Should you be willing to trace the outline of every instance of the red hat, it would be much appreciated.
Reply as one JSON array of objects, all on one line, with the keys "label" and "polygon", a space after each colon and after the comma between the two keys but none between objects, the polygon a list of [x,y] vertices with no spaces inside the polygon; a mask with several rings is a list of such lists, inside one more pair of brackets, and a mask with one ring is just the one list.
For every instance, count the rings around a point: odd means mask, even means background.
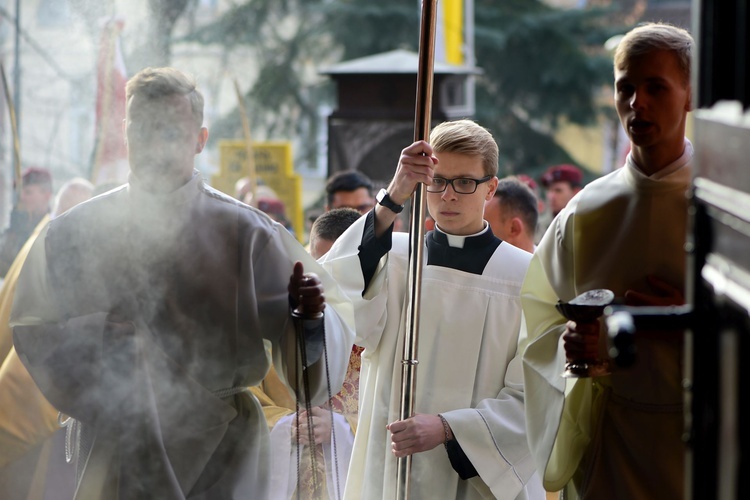
[{"label": "red hat", "polygon": [[280,200],[268,197],[262,197],[257,200],[257,205],[258,209],[266,213],[281,216],[285,216],[285,208],[284,203]]},{"label": "red hat", "polygon": [[583,172],[576,166],[568,164],[563,164],[550,167],[540,178],[541,182],[544,187],[549,187],[552,183],[559,182],[568,182],[574,187],[580,186],[582,184],[583,176]]}]

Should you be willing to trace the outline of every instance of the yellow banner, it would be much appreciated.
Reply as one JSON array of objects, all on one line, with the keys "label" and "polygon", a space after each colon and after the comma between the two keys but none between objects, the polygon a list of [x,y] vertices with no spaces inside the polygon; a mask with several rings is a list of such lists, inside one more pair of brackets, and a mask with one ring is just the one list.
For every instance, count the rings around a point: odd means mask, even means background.
[{"label": "yellow banner", "polygon": [[446,63],[457,65],[464,65],[464,36],[463,32],[464,26],[464,0],[441,0],[443,11],[442,13]]}]

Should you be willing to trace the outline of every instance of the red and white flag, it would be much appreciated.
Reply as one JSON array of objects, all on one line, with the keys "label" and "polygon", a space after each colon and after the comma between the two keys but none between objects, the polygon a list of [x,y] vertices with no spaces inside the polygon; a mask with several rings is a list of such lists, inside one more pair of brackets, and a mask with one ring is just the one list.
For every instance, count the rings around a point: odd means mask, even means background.
[{"label": "red and white flag", "polygon": [[120,34],[124,27],[124,20],[120,18],[110,18],[103,22],[97,66],[96,134],[95,147],[92,169],[92,182],[97,185],[108,183],[126,183],[129,170],[127,154],[122,128],[126,106],[125,87],[128,80],[120,44]]}]

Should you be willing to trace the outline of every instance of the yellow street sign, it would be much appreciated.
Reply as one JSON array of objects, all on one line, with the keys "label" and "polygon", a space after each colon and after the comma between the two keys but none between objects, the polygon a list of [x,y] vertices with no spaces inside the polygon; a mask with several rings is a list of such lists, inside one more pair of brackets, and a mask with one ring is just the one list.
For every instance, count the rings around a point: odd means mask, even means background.
[{"label": "yellow street sign", "polygon": [[[290,142],[274,141],[276,142],[253,142],[253,152],[256,174],[260,183],[273,189],[285,206],[287,219],[291,222],[298,240],[304,243],[304,223],[302,201],[302,180],[300,176],[294,173],[291,146]],[[220,166],[220,172],[212,177],[212,186],[233,197],[236,182],[242,178],[248,176],[250,171],[247,159],[247,148],[244,140],[223,140],[219,142]]]}]

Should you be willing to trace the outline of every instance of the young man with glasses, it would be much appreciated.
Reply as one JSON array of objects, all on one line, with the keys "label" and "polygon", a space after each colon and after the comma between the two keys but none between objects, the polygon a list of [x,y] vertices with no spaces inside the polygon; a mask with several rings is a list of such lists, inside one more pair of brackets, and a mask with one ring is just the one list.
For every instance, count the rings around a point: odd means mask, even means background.
[{"label": "young man with glasses", "polygon": [[[345,494],[346,498],[393,498],[396,493],[397,457],[412,455],[411,493],[416,498],[544,498],[544,494],[530,457],[525,431],[523,390],[520,360],[515,354],[521,319],[519,291],[531,255],[495,237],[483,217],[484,203],[493,196],[497,185],[498,147],[489,132],[470,120],[441,123],[432,132],[429,143],[419,140],[403,150],[393,181],[377,195],[378,205],[339,238],[322,262],[354,302],[358,344],[364,347],[360,380],[360,414]],[[402,348],[405,332],[408,235],[393,233],[393,222],[420,182],[427,186],[426,203],[437,227],[426,235],[426,261],[423,269],[415,416],[399,422]]]}]

